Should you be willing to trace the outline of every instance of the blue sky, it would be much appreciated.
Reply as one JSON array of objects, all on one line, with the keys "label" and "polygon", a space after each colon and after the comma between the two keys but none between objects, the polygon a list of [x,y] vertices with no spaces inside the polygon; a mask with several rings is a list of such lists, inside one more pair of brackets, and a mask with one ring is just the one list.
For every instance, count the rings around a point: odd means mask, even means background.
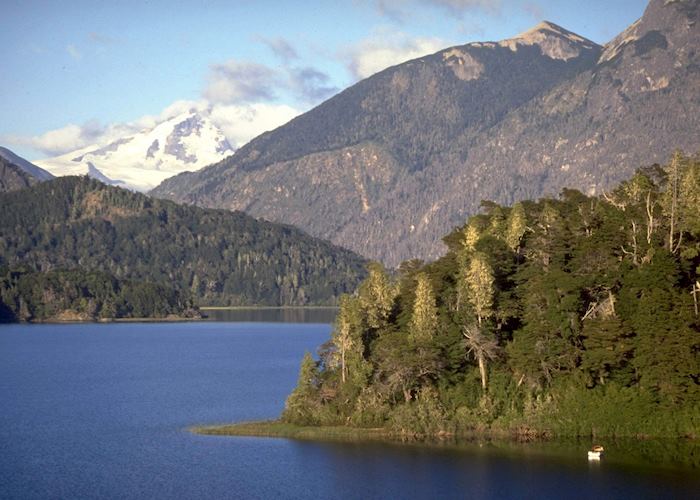
[{"label": "blue sky", "polygon": [[147,127],[188,107],[207,108],[235,144],[240,145],[261,131],[280,124],[371,73],[390,65],[453,45],[512,37],[547,19],[602,45],[642,15],[646,0],[522,0],[353,0],[339,1],[205,0],[193,1],[5,0],[2,7],[3,27],[0,31],[0,52],[3,68],[0,78],[0,143],[33,161],[95,143],[105,143],[123,133]]}]

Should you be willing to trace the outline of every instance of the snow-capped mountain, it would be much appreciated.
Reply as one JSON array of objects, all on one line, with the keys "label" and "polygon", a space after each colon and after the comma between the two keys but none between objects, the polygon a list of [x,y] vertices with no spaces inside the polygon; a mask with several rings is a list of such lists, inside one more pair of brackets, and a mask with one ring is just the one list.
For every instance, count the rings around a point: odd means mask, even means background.
[{"label": "snow-capped mountain", "polygon": [[181,172],[198,170],[206,166],[220,161],[234,152],[221,130],[214,125],[205,112],[192,110],[164,121],[152,128],[138,133],[120,138],[106,145],[93,145],[56,157],[34,162],[39,166],[58,176],[71,175],[88,175],[103,182],[145,192],[168,178]]}]

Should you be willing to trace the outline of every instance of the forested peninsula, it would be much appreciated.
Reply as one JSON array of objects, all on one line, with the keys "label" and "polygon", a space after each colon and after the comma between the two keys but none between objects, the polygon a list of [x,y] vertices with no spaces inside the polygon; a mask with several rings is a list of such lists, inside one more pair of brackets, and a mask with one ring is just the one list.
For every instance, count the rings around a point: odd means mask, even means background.
[{"label": "forested peninsula", "polygon": [[482,212],[444,238],[449,252],[436,262],[407,261],[392,275],[375,263],[355,294],[343,296],[331,339],[320,348],[317,360],[308,353],[302,361],[298,384],[288,398],[280,422],[197,429],[210,434],[304,435],[318,437],[335,435],[424,437],[440,435],[468,435],[660,437],[700,437],[700,320],[698,315],[700,250],[700,159],[676,153],[667,165],[645,168],[612,191],[591,197],[574,190],[564,190],[558,198],[521,202],[509,207],[484,202]]}]

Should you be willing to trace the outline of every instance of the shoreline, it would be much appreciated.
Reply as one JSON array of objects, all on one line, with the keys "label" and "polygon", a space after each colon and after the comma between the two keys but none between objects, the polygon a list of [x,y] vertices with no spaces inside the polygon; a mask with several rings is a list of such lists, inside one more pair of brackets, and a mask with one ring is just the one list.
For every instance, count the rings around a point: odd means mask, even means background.
[{"label": "shoreline", "polygon": [[339,306],[253,306],[202,306],[197,309],[203,313],[200,316],[194,317],[171,315],[163,317],[133,317],[111,318],[82,318],[76,315],[63,318],[57,317],[24,321],[19,320],[15,321],[0,322],[0,324],[69,324],[73,323],[77,324],[82,323],[158,323],[195,322],[200,321],[205,322],[211,319],[206,315],[206,311],[275,311],[273,310],[286,311],[321,310],[337,310]]},{"label": "shoreline", "polygon": [[222,424],[189,426],[188,430],[194,434],[224,436],[272,437],[309,440],[339,440],[432,443],[441,443],[457,441],[471,442],[480,441],[507,441],[515,443],[542,443],[560,440],[588,440],[592,441],[609,440],[629,440],[642,443],[657,440],[674,440],[700,444],[694,436],[652,436],[637,434],[621,436],[579,436],[557,435],[547,430],[525,429],[474,429],[456,433],[443,431],[429,435],[406,432],[397,432],[385,427],[370,428],[345,426],[305,426],[273,420]]},{"label": "shoreline", "polygon": [[91,318],[87,319],[73,318],[66,319],[54,318],[26,321],[20,321],[0,322],[0,324],[25,324],[29,325],[34,324],[79,324],[92,323],[96,324],[115,323],[156,323],[160,322],[165,323],[188,322],[207,321],[207,317],[164,317],[160,318],[148,317],[137,317],[133,318]]},{"label": "shoreline", "polygon": [[[395,431],[385,427],[315,426],[304,426],[283,422],[279,420],[270,420],[211,425],[197,425],[187,428],[191,433],[202,435],[244,437],[265,437],[316,441],[367,442],[378,442],[402,444],[441,445],[457,442],[470,443],[488,441],[505,441],[515,443],[548,442],[557,438],[548,432],[529,430],[522,432],[494,429],[482,429],[456,433],[443,431],[430,435]],[[569,439],[586,439],[582,438],[568,438]]]},{"label": "shoreline", "polygon": [[188,430],[193,434],[217,436],[259,437],[282,438],[318,441],[379,441],[388,442],[392,440],[392,435],[386,428],[359,428],[343,426],[302,426],[282,422],[278,420],[256,421],[214,425],[198,425],[189,427]]},{"label": "shoreline", "polygon": [[398,433],[387,428],[364,428],[341,426],[301,426],[282,422],[277,420],[211,425],[196,425],[186,429],[191,433],[204,436],[239,437],[286,439],[322,443],[357,444],[371,444],[439,449],[470,450],[476,453],[496,453],[505,456],[516,456],[521,458],[564,459],[577,463],[588,462],[586,453],[596,444],[604,444],[606,449],[604,460],[613,462],[620,466],[641,467],[649,471],[666,470],[670,471],[682,469],[693,471],[700,470],[700,440],[692,437],[649,437],[557,436],[550,433],[519,433],[515,430],[481,429],[458,433],[439,433],[435,435],[419,435]]}]

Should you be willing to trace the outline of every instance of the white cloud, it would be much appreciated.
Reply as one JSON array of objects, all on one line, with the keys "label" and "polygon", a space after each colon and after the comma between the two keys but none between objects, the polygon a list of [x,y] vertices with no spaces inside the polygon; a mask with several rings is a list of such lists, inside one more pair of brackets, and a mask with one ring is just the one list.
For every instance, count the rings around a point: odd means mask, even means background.
[{"label": "white cloud", "polygon": [[162,122],[174,117],[194,110],[210,117],[215,126],[220,128],[232,146],[239,147],[264,132],[279,127],[302,112],[288,105],[263,103],[245,104],[212,104],[205,100],[193,101],[182,100],[174,102],[157,115],[145,115],[134,121],[125,123],[117,123],[103,126],[93,121],[80,125],[72,124],[32,137],[10,136],[0,137],[2,143],[32,148],[41,152],[47,157],[58,156],[91,146],[104,146],[114,141],[152,128]]},{"label": "white cloud", "polygon": [[135,133],[146,129],[150,129],[156,126],[157,124],[179,115],[192,111],[202,112],[206,113],[211,104],[207,101],[202,99],[197,101],[191,100],[178,100],[169,105],[156,115],[145,115],[132,122],[123,125],[123,127],[131,129]]},{"label": "white cloud", "polygon": [[386,68],[406,61],[433,53],[446,47],[449,43],[437,38],[413,38],[399,31],[392,31],[382,30],[363,40],[358,44],[344,51],[342,56],[347,60],[346,64],[353,76],[357,79],[365,78]]},{"label": "white cloud", "polygon": [[211,66],[203,94],[204,98],[213,104],[230,104],[243,105],[275,101],[279,95],[286,95],[301,103],[314,105],[339,91],[326,73],[315,67],[284,64],[277,69],[262,64],[245,61],[230,60],[224,63]]},{"label": "white cloud", "polygon": [[203,94],[211,102],[224,104],[256,102],[263,100],[272,100],[275,96],[275,88],[278,84],[278,76],[274,70],[262,64],[231,59],[222,64],[211,65],[206,88]]},{"label": "white cloud", "polygon": [[277,57],[281,60],[286,63],[290,61],[299,59],[299,54],[295,47],[287,40],[281,37],[273,38],[258,37],[258,40],[268,47],[273,53]]},{"label": "white cloud", "polygon": [[41,152],[48,156],[53,156],[80,149],[93,144],[109,142],[130,132],[134,128],[129,124],[120,124],[104,126],[95,121],[89,121],[81,125],[69,124],[63,127],[51,130],[39,135],[30,137],[13,135],[0,137],[1,141],[8,144],[31,148]]},{"label": "white cloud", "polygon": [[216,105],[212,107],[210,115],[213,123],[222,130],[231,145],[235,147],[240,147],[262,133],[282,125],[298,115],[300,111],[290,106],[264,103],[258,103],[244,106],[234,105]]},{"label": "white cloud", "polygon": [[134,121],[102,125],[95,121],[89,121],[81,125],[71,124],[34,136],[0,136],[0,141],[12,145],[28,147],[40,152],[46,157],[58,156],[91,146],[101,147],[119,139],[153,128],[160,123],[181,114],[194,111],[210,117],[215,125],[220,128],[232,146],[239,147],[263,132],[274,129],[300,114],[301,110],[289,105],[270,102],[278,91],[291,93],[302,103],[313,103],[338,90],[331,85],[326,74],[312,67],[285,67],[278,71],[261,64],[231,60],[211,67],[207,84],[200,100],[177,100],[155,115],[144,115]]},{"label": "white cloud", "polygon": [[429,3],[442,8],[455,15],[462,15],[468,11],[476,9],[480,9],[488,12],[495,13],[499,11],[501,7],[501,0],[428,0]]},{"label": "white cloud", "polygon": [[34,137],[22,142],[43,152],[50,154],[58,154],[72,150],[82,148],[88,144],[83,134],[82,127],[74,124],[70,124],[61,128],[49,131],[39,136]]},{"label": "white cloud", "polygon": [[502,0],[372,0],[377,11],[382,16],[401,24],[410,18],[414,18],[421,14],[416,14],[417,10],[422,7],[428,7],[440,9],[450,15],[461,19],[466,14],[475,11],[485,12],[492,15],[500,14],[502,4]]}]

